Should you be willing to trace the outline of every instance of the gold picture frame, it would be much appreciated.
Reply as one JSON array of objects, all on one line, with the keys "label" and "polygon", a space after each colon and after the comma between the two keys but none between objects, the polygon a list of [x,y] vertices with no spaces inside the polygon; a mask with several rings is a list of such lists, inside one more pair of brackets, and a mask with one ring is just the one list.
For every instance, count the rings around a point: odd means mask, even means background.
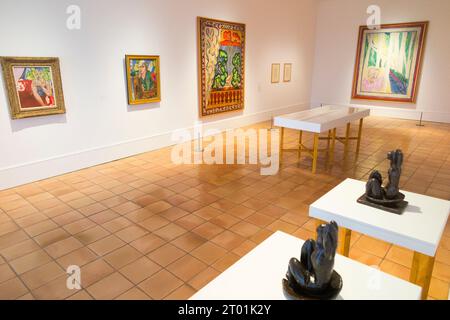
[{"label": "gold picture frame", "polygon": [[273,63],[271,66],[271,83],[279,83],[280,81],[280,67],[281,67],[280,63]]},{"label": "gold picture frame", "polygon": [[245,100],[245,86],[246,24],[200,17],[197,17],[197,30],[198,34],[197,39],[198,53],[199,105],[199,117],[206,117],[214,116],[218,114],[237,112],[241,112],[244,108]]},{"label": "gold picture frame", "polygon": [[160,62],[160,57],[157,55],[126,55],[125,58],[127,83],[128,101],[129,105],[134,105],[160,102],[161,100]]},{"label": "gold picture frame", "polygon": [[286,63],[284,64],[283,77],[283,82],[290,82],[292,78],[292,63]]},{"label": "gold picture frame", "polygon": [[0,57],[1,61],[9,102],[12,119],[18,119],[59,114],[63,114],[66,112],[63,93],[59,59],[55,57]]}]

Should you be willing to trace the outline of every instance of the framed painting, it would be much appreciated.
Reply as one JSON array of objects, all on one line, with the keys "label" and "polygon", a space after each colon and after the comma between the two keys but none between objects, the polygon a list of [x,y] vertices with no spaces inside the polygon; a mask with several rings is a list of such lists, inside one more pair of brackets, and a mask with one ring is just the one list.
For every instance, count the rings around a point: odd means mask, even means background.
[{"label": "framed painting", "polygon": [[222,21],[198,17],[198,44],[199,66],[199,85],[200,115],[203,117],[234,111],[244,110],[245,76],[245,45],[246,37],[245,33],[246,29],[245,24]]},{"label": "framed painting", "polygon": [[139,55],[126,55],[125,59],[126,63],[127,84],[128,90],[128,103],[132,105],[152,103],[161,101],[161,96],[160,89],[161,85],[160,80],[160,63],[159,56]]},{"label": "framed painting", "polygon": [[60,114],[65,113],[65,108],[60,70],[59,58],[50,57],[48,58],[34,57],[2,57],[1,61],[6,87],[8,94],[12,120],[13,119]]},{"label": "framed painting", "polygon": [[279,83],[280,81],[280,67],[281,67],[279,63],[275,63],[271,65],[271,83]]},{"label": "framed painting", "polygon": [[381,25],[379,29],[370,29],[366,26],[361,26],[359,30],[359,36],[354,74],[352,98],[357,99],[362,99],[404,102],[415,102],[416,98],[426,35],[429,22],[415,22],[413,23],[389,24]]},{"label": "framed painting", "polygon": [[285,65],[284,63],[283,80],[285,82],[289,82],[291,81],[292,73],[292,63],[286,63]]}]

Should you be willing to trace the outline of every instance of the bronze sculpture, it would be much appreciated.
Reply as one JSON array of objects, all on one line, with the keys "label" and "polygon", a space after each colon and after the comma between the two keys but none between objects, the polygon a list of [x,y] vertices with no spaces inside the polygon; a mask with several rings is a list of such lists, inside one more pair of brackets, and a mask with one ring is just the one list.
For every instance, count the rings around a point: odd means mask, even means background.
[{"label": "bronze sculpture", "polygon": [[390,160],[390,167],[388,173],[388,178],[389,180],[385,187],[381,186],[383,182],[382,175],[376,170],[371,173],[366,184],[366,193],[358,199],[358,202],[370,206],[397,214],[401,214],[407,206],[408,202],[404,200],[405,196],[399,190],[399,185],[401,173],[401,168],[403,161],[403,154],[401,150],[397,149],[388,153],[386,158]]},{"label": "bronze sculpture", "polygon": [[334,260],[336,252],[338,240],[338,225],[333,220],[330,224],[321,224],[317,229],[317,241],[310,239],[303,244],[301,251],[300,261],[295,258],[290,258],[286,279],[282,280],[283,289],[286,296],[292,299],[333,299],[338,295],[342,288],[343,284],[342,279],[338,273],[333,270],[334,266]]}]

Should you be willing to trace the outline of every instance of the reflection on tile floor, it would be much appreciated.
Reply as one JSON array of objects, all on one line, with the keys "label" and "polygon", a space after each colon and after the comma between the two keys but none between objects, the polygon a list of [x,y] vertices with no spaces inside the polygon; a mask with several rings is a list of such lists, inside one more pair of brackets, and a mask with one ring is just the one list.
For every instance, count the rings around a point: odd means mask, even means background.
[{"label": "reflection on tile floor", "polygon": [[[296,153],[284,153],[282,170],[275,176],[260,176],[258,165],[173,165],[170,160],[170,147],[0,192],[0,299],[183,299],[188,298],[274,232],[281,230],[304,239],[314,237],[314,221],[308,218],[308,205],[347,177],[365,180],[372,169],[380,169],[385,175],[389,164],[385,159],[387,151],[401,147],[405,155],[401,185],[402,189],[450,200],[450,125],[427,123],[425,127],[417,127],[413,121],[371,117],[366,120],[360,155],[356,158],[352,150],[344,157],[342,145],[338,143],[333,167],[325,168],[325,154],[320,157],[318,175],[310,174],[311,160],[305,157],[298,166]],[[376,265],[386,272],[408,280],[413,252],[360,234],[353,234],[350,257],[369,265]],[[450,280],[450,224],[448,224],[437,254],[429,295],[431,299],[447,299]],[[65,269],[70,265],[81,266],[82,290],[67,290]],[[287,129],[285,146],[296,147],[297,133]],[[269,123],[259,123],[254,128],[270,127]],[[311,136],[306,134],[307,142],[311,144]]]}]

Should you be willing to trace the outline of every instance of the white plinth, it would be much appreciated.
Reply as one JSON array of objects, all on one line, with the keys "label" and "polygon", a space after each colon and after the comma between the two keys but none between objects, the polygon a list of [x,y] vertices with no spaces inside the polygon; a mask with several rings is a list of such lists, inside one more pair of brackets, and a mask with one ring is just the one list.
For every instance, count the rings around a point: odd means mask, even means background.
[{"label": "white plinth", "polygon": [[402,215],[398,215],[358,203],[357,199],[365,192],[365,182],[352,179],[347,179],[312,204],[309,211],[309,216],[328,222],[332,220],[336,221],[338,225],[373,237],[391,243],[434,257],[446,225],[450,209],[450,202],[414,193],[402,191],[405,195],[405,200],[410,203]]},{"label": "white plinth", "polygon": [[[246,255],[193,296],[190,300],[285,300],[282,287],[282,279],[286,274],[288,263],[291,257],[299,258],[301,247],[304,241],[282,232],[278,231]],[[415,285],[365,265],[342,256],[336,254],[335,261],[335,269],[343,278],[343,288],[337,299],[360,300],[373,300],[384,299],[413,300],[420,299],[421,288]]]},{"label": "white plinth", "polygon": [[334,106],[326,106],[303,111],[274,117],[274,125],[280,127],[317,133],[322,133],[332,129],[344,126],[348,123],[354,121],[359,120],[370,115],[370,109],[360,108]]}]

